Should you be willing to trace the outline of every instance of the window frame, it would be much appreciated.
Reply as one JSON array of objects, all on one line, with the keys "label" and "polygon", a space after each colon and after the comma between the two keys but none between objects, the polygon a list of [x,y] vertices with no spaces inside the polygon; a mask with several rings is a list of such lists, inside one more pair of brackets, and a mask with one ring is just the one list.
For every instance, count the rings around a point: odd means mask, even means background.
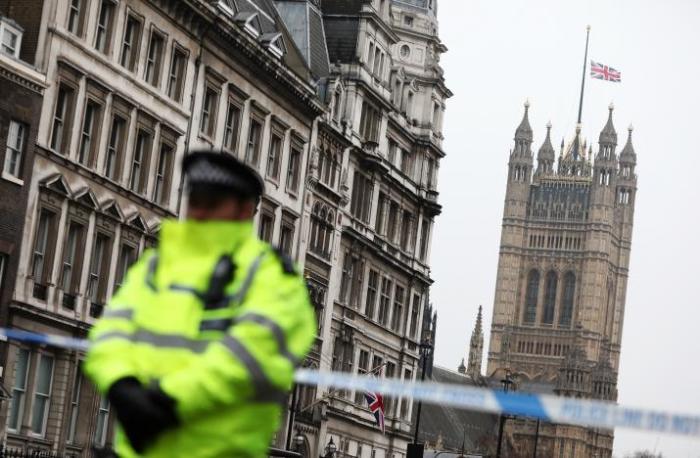
[{"label": "window frame", "polygon": [[[78,148],[78,162],[86,167],[91,168],[95,167],[99,146],[99,142],[103,116],[104,106],[92,97],[88,95],[84,106]],[[85,130],[88,119],[88,113],[90,116],[90,121],[89,132]]]},{"label": "window frame", "polygon": [[[6,143],[5,157],[3,169],[3,173],[21,180],[23,170],[26,142],[28,127],[25,123],[12,119],[11,118],[8,127]],[[15,132],[14,145],[11,144],[12,129],[16,126]]]},{"label": "window frame", "polygon": [[[81,38],[84,38],[85,28],[86,10],[88,1],[85,0],[68,0],[68,10],[66,26],[66,30],[70,33]],[[79,3],[75,17],[74,15],[74,4],[76,1]],[[73,18],[77,18],[77,22],[72,26]]]},{"label": "window frame", "polygon": [[[17,351],[14,363],[14,373],[13,384],[11,388],[11,399],[8,408],[6,429],[11,432],[18,433],[22,425],[25,415],[26,399],[29,376],[29,372],[31,365],[31,351],[20,346]],[[16,386],[17,382],[19,354],[27,355],[24,370],[24,379],[23,386],[21,387]],[[15,427],[11,426],[12,418],[16,400],[20,400],[17,406],[17,423]],[[20,393],[15,397],[15,392]]]},{"label": "window frame", "polygon": [[[4,20],[0,19],[0,52],[19,60],[23,36],[23,31],[19,28],[9,23],[8,20]],[[14,49],[10,49],[5,43],[5,38],[6,34],[15,38]]]},{"label": "window frame", "polygon": [[305,143],[303,140],[295,136],[293,136],[291,141],[287,163],[287,170],[285,188],[287,193],[295,197],[298,195],[300,184],[301,167],[304,153]]},{"label": "window frame", "polygon": [[[148,127],[144,125],[137,125],[134,141],[134,146],[132,154],[129,181],[129,190],[140,195],[145,195],[147,192],[150,163],[153,149],[154,132]],[[144,148],[140,148],[142,136],[147,136],[146,145]],[[134,169],[138,166],[138,182],[135,181]],[[137,162],[137,151],[139,154],[139,159]]]},{"label": "window frame", "polygon": [[[63,79],[60,79],[53,112],[51,132],[51,137],[49,143],[49,147],[58,154],[67,157],[69,152],[71,139],[71,133],[74,116],[69,115],[74,109],[76,100],[77,88],[72,84]],[[61,108],[61,117],[58,116],[59,104]],[[57,145],[57,135],[60,131],[59,140]],[[57,123],[61,125],[57,129]]]},{"label": "window frame", "polygon": [[221,88],[208,78],[205,83],[201,109],[200,112],[200,123],[199,134],[207,138],[213,139],[216,133],[218,112],[218,107],[221,95]]},{"label": "window frame", "polygon": [[[280,176],[282,159],[284,154],[284,150],[285,136],[283,127],[274,123],[270,131],[270,138],[268,146],[268,150],[266,168],[266,177],[277,183],[279,182]],[[279,144],[276,152],[272,151],[275,144]]]},{"label": "window frame", "polygon": [[[188,50],[175,41],[173,41],[170,60],[169,71],[168,69],[167,95],[170,99],[182,104],[182,102],[184,89],[189,57],[189,53]],[[181,63],[181,65],[176,64]]]},{"label": "window frame", "polygon": [[[108,278],[111,257],[113,246],[113,235],[100,230],[96,230],[91,251],[90,265],[88,272],[88,282],[86,296],[92,304],[97,304],[102,305],[106,302]],[[96,266],[95,261],[97,254],[97,246],[98,240],[104,240],[102,249],[101,260]]]},{"label": "window frame", "polygon": [[[151,28],[149,36],[149,41],[147,49],[143,75],[144,81],[156,88],[160,88],[163,72],[162,73],[165,52],[167,47],[168,35],[163,31],[151,24]],[[151,55],[154,49],[154,39],[160,43],[160,47],[155,58]]]},{"label": "window frame", "polygon": [[[114,0],[101,0],[96,22],[94,48],[99,52],[105,55],[109,55],[112,50],[112,39],[114,24],[114,18],[116,10],[116,5]],[[102,24],[103,15],[106,11],[108,15],[106,24]]]},{"label": "window frame", "polygon": [[244,109],[244,102],[235,97],[229,95],[226,108],[226,116],[224,128],[223,148],[228,151],[234,154],[236,153],[240,137],[241,125],[242,117]]},{"label": "window frame", "polygon": [[[161,133],[160,146],[158,150],[158,156],[154,176],[154,183],[152,197],[153,201],[162,206],[167,207],[171,199],[173,166],[177,149],[176,144],[171,138],[163,135],[163,128],[161,128]],[[168,148],[168,151],[164,151],[164,148]],[[164,155],[167,158],[164,160]]]},{"label": "window frame", "polygon": [[[95,442],[100,446],[104,446],[106,442],[109,426],[110,404],[107,398],[100,396],[100,401],[98,408],[94,438]],[[101,437],[97,437],[101,429]]]},{"label": "window frame", "polygon": [[[129,119],[124,114],[117,110],[113,110],[111,114],[110,121],[104,169],[104,175],[109,179],[116,182],[121,181],[123,170],[123,161],[125,153],[125,148],[128,136],[128,129]],[[115,139],[115,123],[119,129]],[[110,174],[111,167],[113,169]]]},{"label": "window frame", "polygon": [[[143,17],[135,13],[132,9],[128,9],[126,13],[120,47],[119,65],[131,72],[137,73],[141,41],[143,37],[144,19]],[[125,52],[125,48],[127,45],[126,39],[129,32],[130,21],[133,21],[137,26],[135,36],[132,36],[129,44],[128,42],[128,56]],[[128,58],[128,62],[124,61]]]},{"label": "window frame", "polygon": [[[31,434],[40,437],[45,437],[51,404],[55,369],[55,356],[42,352],[37,354],[37,359],[35,371],[35,377],[32,398],[32,407],[30,423]],[[41,364],[44,358],[50,360],[50,368],[48,384],[48,391],[42,394],[39,390]],[[35,417],[38,397],[44,400],[43,411],[41,414],[42,419],[41,424],[41,431],[37,432],[34,427]]]}]

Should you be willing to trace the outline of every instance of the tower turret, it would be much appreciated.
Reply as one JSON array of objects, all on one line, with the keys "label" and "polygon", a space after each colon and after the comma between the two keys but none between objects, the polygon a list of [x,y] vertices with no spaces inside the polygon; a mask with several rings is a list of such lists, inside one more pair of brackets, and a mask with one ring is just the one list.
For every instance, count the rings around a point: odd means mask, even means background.
[{"label": "tower turret", "polygon": [[550,175],[553,173],[553,169],[555,158],[555,152],[551,140],[551,130],[552,126],[551,122],[548,122],[546,127],[547,131],[546,137],[538,152],[537,158],[538,164],[536,175]]},{"label": "tower turret", "polygon": [[592,373],[591,379],[592,383],[592,394],[594,398],[609,401],[617,401],[617,374],[612,367],[610,360],[610,341],[606,338],[601,344],[601,348],[599,360]]},{"label": "tower turret", "polygon": [[632,142],[632,137],[633,127],[631,124],[628,129],[628,139],[621,153],[619,163],[620,164],[621,178],[626,179],[632,179],[636,180],[635,169],[637,162],[637,158]]},{"label": "tower turret", "polygon": [[587,359],[585,351],[582,347],[581,339],[582,325],[577,325],[576,337],[559,370],[555,391],[558,395],[568,397],[584,398],[590,396],[591,366]]},{"label": "tower turret", "polygon": [[481,376],[481,371],[483,352],[483,346],[484,342],[482,324],[482,307],[480,304],[474,329],[471,336],[469,349],[468,364],[466,371],[469,376],[475,379]]},{"label": "tower turret", "polygon": [[581,138],[581,125],[577,124],[574,138],[564,150],[559,160],[558,167],[558,174],[562,176],[589,177],[591,172],[590,167],[590,162],[586,159],[587,144],[585,140]]},{"label": "tower turret", "polygon": [[595,167],[594,179],[597,185],[606,186],[610,186],[615,179],[617,169],[616,156],[615,152],[617,144],[617,134],[614,127],[612,118],[614,107],[612,102],[609,107],[609,114],[608,119],[599,137],[599,148],[595,160]]}]

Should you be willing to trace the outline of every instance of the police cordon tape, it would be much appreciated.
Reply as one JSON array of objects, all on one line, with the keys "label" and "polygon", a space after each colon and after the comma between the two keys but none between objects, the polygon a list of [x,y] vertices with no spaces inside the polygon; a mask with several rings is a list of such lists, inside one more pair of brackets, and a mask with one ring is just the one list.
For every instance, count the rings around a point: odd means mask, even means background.
[{"label": "police cordon tape", "polygon": [[[629,407],[607,402],[569,398],[549,395],[535,395],[515,393],[505,393],[498,390],[432,382],[409,382],[397,379],[381,379],[336,372],[300,369],[295,372],[295,383],[342,389],[378,392],[386,396],[411,398],[432,404],[445,405],[496,414],[515,415],[534,418],[553,423],[563,423],[610,429],[617,427],[696,437],[700,439],[700,415],[695,415]],[[61,336],[35,333],[14,329],[0,328],[0,339],[19,341],[85,351],[91,345],[86,340]]]}]

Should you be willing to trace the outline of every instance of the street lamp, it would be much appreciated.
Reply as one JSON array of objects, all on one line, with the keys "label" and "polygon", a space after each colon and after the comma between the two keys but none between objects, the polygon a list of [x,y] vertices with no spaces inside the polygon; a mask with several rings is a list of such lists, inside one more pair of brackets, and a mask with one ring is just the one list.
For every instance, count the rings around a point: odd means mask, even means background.
[{"label": "street lamp", "polygon": [[[502,439],[504,426],[507,416],[503,414],[500,415],[499,430],[497,448],[496,458],[501,458]],[[510,371],[506,370],[505,378],[501,380],[503,388],[504,393],[508,393],[509,386],[514,383],[512,379]]]},{"label": "street lamp", "polygon": [[334,458],[337,448],[333,441],[333,438],[331,437],[328,443],[325,448],[325,454],[320,457],[322,458]]},{"label": "street lamp", "polygon": [[[422,401],[419,401],[417,405],[416,420],[413,443],[408,445],[407,458],[422,458],[423,454],[423,445],[418,443],[419,428],[421,419]],[[420,350],[422,366],[421,379],[422,383],[425,380],[427,363],[433,347],[429,339],[426,339],[420,343]]]},{"label": "street lamp", "polygon": [[295,451],[300,452],[304,443],[305,439],[305,438],[297,429],[297,432],[293,439],[295,446]]}]

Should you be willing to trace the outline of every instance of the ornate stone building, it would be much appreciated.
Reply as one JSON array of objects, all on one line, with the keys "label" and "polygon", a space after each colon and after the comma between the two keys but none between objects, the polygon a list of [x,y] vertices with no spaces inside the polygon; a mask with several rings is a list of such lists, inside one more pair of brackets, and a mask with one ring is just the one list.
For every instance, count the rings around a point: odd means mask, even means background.
[{"label": "ornate stone building", "polygon": [[[419,346],[426,317],[429,324],[432,318],[427,310],[429,288],[432,283],[429,266],[432,225],[441,208],[437,202],[437,171],[442,156],[442,122],[445,100],[452,95],[445,85],[438,57],[446,50],[437,36],[436,0],[324,0],[321,4],[330,68],[329,76],[323,80],[322,97],[329,110],[319,119],[317,148],[311,156],[304,220],[310,223],[301,236],[307,248],[304,267],[320,319],[319,354],[310,364],[324,369],[414,380],[419,374]],[[403,458],[412,433],[412,402],[408,399],[385,399],[386,435],[377,428],[363,393],[333,390],[320,392],[308,387],[301,389],[293,433],[302,439],[304,456],[320,456],[331,438],[342,456]]]},{"label": "ornate stone building", "polygon": [[[30,331],[83,338],[121,281],[127,268],[147,248],[155,245],[161,219],[178,217],[183,206],[179,163],[188,148],[213,147],[235,155],[259,169],[267,187],[255,223],[260,236],[291,254],[305,274],[320,323],[316,343],[306,362],[307,366],[412,379],[418,374],[419,344],[433,319],[428,304],[431,228],[438,213],[437,173],[442,156],[442,116],[449,93],[438,61],[445,48],[437,37],[436,0],[216,0],[27,0],[1,3],[1,31],[24,30],[22,42],[3,36],[0,69],[15,72],[22,101],[9,97],[0,101],[0,144],[17,158],[15,121],[27,126],[19,161],[7,159],[0,192],[16,195],[11,213],[0,216],[2,224],[25,224],[8,238],[0,225],[0,263],[10,253],[10,273],[2,277],[2,324]],[[92,446],[110,446],[113,421],[109,406],[80,375],[81,352],[14,342],[3,344],[2,385],[12,397],[0,403],[0,429],[10,447],[88,457]],[[387,435],[377,430],[362,394],[302,387],[275,444],[285,446],[295,434],[306,457],[321,453],[331,438],[342,453],[369,458],[402,457],[410,439],[412,400],[386,400]]]},{"label": "ornate stone building", "polygon": [[[509,372],[519,390],[556,393],[563,396],[615,400],[630,255],[637,180],[631,126],[624,148],[618,154],[618,137],[613,124],[613,106],[599,138],[597,152],[584,141],[578,125],[573,139],[565,146],[563,140],[557,163],[548,125],[545,139],[535,158],[531,147],[533,140],[526,103],[523,118],[515,133],[514,146],[510,154],[487,375],[499,381]],[[612,431],[542,423],[539,427],[538,456],[569,457],[611,457],[613,436]],[[531,456],[536,432],[535,421],[517,418],[507,421],[506,436],[513,456]]]}]

